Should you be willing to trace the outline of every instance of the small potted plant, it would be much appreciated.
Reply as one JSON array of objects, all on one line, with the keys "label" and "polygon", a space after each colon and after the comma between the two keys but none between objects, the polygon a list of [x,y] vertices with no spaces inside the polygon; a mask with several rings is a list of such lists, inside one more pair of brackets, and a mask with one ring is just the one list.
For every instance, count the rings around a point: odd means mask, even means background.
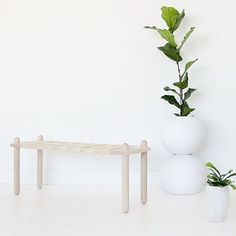
[{"label": "small potted plant", "polygon": [[209,161],[206,165],[206,166],[209,170],[209,174],[207,176],[207,186],[206,195],[207,199],[208,215],[208,219],[213,222],[220,222],[224,221],[226,216],[228,207],[229,199],[229,187],[230,187],[234,190],[236,190],[236,186],[234,185],[234,181],[230,179],[231,177],[236,176],[236,172],[232,171],[234,170],[229,170],[226,174],[221,174],[219,170],[210,162]]},{"label": "small potted plant", "polygon": [[163,29],[155,26],[145,26],[144,29],[149,29],[157,33],[166,43],[158,48],[166,57],[172,61],[175,66],[177,80],[170,86],[165,86],[164,91],[168,93],[160,97],[178,110],[174,114],[173,116],[167,117],[162,125],[161,138],[163,144],[169,152],[176,155],[172,155],[172,162],[170,159],[166,166],[168,168],[163,168],[161,182],[163,189],[170,193],[177,194],[192,194],[201,191],[204,187],[206,180],[205,168],[203,163],[199,159],[192,155],[198,149],[199,149],[205,138],[205,128],[198,118],[191,115],[195,108],[189,105],[190,96],[197,90],[195,88],[189,87],[189,71],[191,67],[198,59],[188,61],[182,65],[184,58],[183,53],[184,47],[191,34],[194,32],[195,27],[191,27],[183,37],[182,41],[178,43],[175,37],[175,33],[183,21],[185,14],[185,10],[179,11],[173,7],[162,6],[161,11],[161,16],[167,27]]}]

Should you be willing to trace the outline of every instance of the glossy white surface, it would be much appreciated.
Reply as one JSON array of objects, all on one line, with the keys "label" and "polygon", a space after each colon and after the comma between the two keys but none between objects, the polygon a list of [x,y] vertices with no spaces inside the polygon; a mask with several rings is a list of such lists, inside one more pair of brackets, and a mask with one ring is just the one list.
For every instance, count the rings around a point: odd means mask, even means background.
[{"label": "glossy white surface", "polygon": [[184,196],[170,195],[165,193],[156,187],[149,188],[149,192],[147,206],[140,205],[139,192],[138,188],[131,189],[130,197],[132,198],[130,211],[127,215],[120,212],[120,187],[112,186],[101,187],[69,186],[46,186],[41,190],[37,190],[35,186],[22,186],[22,192],[20,196],[13,195],[12,185],[0,185],[0,235],[7,236],[79,236],[129,236],[133,235],[138,236],[155,236],[159,235],[164,236],[197,236],[201,235],[228,236],[235,236],[236,208],[236,193],[232,192],[229,210],[227,220],[221,224],[214,224],[209,222],[207,218],[204,192],[199,194]]}]

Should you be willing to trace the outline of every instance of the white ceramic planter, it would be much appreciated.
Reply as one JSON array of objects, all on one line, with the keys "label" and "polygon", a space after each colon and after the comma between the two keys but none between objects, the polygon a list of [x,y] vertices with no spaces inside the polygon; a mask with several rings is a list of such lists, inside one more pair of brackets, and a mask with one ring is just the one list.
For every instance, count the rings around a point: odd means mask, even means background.
[{"label": "white ceramic planter", "polygon": [[162,127],[161,134],[161,139],[163,144],[170,153],[179,155],[183,155],[192,154],[198,149],[199,149],[204,141],[205,135],[205,129],[203,125],[200,120],[195,117],[191,116],[173,116],[166,119]]},{"label": "white ceramic planter", "polygon": [[204,141],[205,135],[205,129],[202,123],[196,118],[192,116],[184,117],[173,116],[166,119],[162,127],[161,134],[161,139],[163,143],[167,150],[173,154],[162,170],[160,175],[161,179],[161,187],[167,192],[173,194],[192,194],[197,193],[201,191],[205,185],[206,181],[206,172],[205,167],[201,161],[195,156],[189,154],[193,154],[197,149],[199,149]]},{"label": "white ceramic planter", "polygon": [[207,208],[208,212],[208,217],[209,221],[214,222],[222,222],[225,220],[227,212],[229,201],[229,188],[228,186],[224,187],[218,187],[210,186],[208,185],[206,189]]},{"label": "white ceramic planter", "polygon": [[160,180],[162,189],[168,193],[173,194],[193,194],[202,191],[205,185],[206,181],[206,170],[203,164],[198,158],[193,155],[172,155],[167,162],[162,170],[161,169]]}]

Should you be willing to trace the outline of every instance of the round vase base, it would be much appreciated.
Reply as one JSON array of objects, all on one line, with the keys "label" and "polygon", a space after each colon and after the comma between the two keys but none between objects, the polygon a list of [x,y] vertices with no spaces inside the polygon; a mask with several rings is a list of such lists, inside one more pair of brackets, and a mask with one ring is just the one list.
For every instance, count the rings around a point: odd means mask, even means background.
[{"label": "round vase base", "polygon": [[172,194],[186,195],[190,194],[194,194],[202,191],[205,185],[206,181],[206,170],[203,164],[196,156],[192,155],[172,155],[170,159],[167,162],[164,167],[161,171],[161,188],[166,192]]}]

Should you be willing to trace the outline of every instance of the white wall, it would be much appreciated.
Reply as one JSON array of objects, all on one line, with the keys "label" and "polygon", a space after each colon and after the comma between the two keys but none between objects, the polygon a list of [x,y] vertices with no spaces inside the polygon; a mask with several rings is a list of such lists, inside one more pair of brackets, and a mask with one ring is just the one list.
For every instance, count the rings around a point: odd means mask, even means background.
[{"label": "white wall", "polygon": [[[160,17],[160,6],[165,5],[172,5],[179,9],[185,8],[187,16],[179,33],[180,37],[192,25],[198,27],[184,49],[184,57],[188,60],[200,58],[191,71],[191,85],[199,89],[191,101],[196,108],[195,115],[203,120],[207,128],[208,135],[205,147],[199,154],[202,160],[211,160],[223,169],[236,168],[236,153],[235,148],[236,140],[235,107],[236,65],[235,59],[236,51],[235,43],[236,29],[234,24],[236,3],[232,0],[224,1],[200,1],[116,0],[43,0],[39,1],[25,0],[0,1],[0,76],[1,80],[0,93],[0,182],[12,182],[12,151],[8,145],[16,135],[25,140],[36,139],[38,134],[43,134],[46,139],[107,143],[121,143],[125,142],[137,144],[143,139],[147,139],[152,148],[150,155],[150,182],[155,185],[158,181],[158,170],[168,154],[161,145],[159,134],[162,119],[175,110],[159,98],[163,93],[162,87],[172,84],[176,77],[175,64],[167,59],[155,48],[164,43],[155,33],[142,28],[146,25],[164,25]],[[76,154],[50,152],[45,154],[46,183],[119,184],[120,159],[116,157],[84,156]],[[36,155],[34,151],[22,151],[22,169],[23,182],[30,183],[35,182]],[[133,182],[138,183],[138,175],[139,159],[134,157],[131,164]]]}]

